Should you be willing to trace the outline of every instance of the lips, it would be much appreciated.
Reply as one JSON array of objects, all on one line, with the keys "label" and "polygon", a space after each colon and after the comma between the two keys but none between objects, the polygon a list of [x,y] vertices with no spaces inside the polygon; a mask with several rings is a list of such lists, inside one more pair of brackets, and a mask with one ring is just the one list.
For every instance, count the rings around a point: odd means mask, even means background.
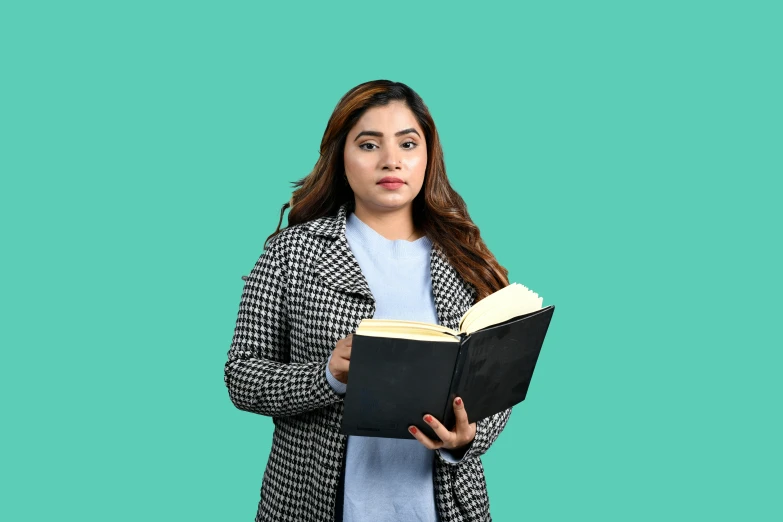
[{"label": "lips", "polygon": [[400,178],[392,177],[388,176],[383,178],[377,183],[380,184],[392,184],[405,183]]},{"label": "lips", "polygon": [[385,177],[380,180],[377,184],[385,189],[390,190],[396,190],[403,186],[404,182],[400,179],[395,177]]}]

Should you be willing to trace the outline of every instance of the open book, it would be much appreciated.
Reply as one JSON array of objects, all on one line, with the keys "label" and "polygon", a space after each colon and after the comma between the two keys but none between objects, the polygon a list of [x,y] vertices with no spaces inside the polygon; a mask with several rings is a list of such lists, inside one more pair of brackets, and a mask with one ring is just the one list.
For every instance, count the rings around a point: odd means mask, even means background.
[{"label": "open book", "polygon": [[343,434],[400,438],[412,438],[406,428],[415,425],[432,439],[439,439],[422,418],[426,412],[433,415],[449,429],[454,428],[453,398],[459,396],[463,399],[470,423],[504,410],[524,400],[541,347],[554,311],[554,306],[543,307],[543,298],[523,285],[513,283],[480,300],[461,317],[458,332],[440,325],[414,321],[371,319],[363,319],[354,333],[347,391],[344,402],[342,430]]},{"label": "open book", "polygon": [[450,342],[459,342],[461,337],[495,324],[541,309],[544,299],[523,285],[516,283],[512,283],[486,297],[468,309],[459,322],[459,332],[440,325],[414,321],[374,319],[362,319],[355,334],[372,336],[432,340]]}]

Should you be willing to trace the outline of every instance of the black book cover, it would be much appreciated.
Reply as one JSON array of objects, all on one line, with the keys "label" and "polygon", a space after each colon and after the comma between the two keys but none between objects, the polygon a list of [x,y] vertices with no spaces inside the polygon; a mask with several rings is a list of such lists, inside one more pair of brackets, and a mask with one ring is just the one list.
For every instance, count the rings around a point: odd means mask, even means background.
[{"label": "black book cover", "polygon": [[525,399],[542,345],[554,311],[553,305],[534,312],[518,316],[467,335],[461,334],[458,342],[448,342],[379,337],[354,334],[348,380],[344,404],[342,430],[343,434],[411,439],[408,427],[413,424],[433,440],[440,440],[422,419],[427,412],[438,418],[449,430],[455,426],[453,399],[458,395],[463,398],[469,422],[475,422],[517,404]]}]

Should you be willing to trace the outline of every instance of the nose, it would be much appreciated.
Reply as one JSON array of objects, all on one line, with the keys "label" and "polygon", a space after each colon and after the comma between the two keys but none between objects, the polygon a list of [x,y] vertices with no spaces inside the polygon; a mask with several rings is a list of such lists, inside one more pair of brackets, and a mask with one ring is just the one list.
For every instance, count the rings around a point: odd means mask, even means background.
[{"label": "nose", "polygon": [[382,162],[383,168],[397,169],[401,168],[401,162],[399,156],[399,151],[393,150],[387,148],[385,153],[382,157]]}]

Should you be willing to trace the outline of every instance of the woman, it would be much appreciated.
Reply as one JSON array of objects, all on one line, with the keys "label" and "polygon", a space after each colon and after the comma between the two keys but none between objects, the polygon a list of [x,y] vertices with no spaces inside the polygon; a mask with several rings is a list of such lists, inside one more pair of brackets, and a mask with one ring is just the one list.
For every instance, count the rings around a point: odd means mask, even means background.
[{"label": "woman", "polygon": [[402,83],[381,80],[364,83],[350,90],[339,102],[330,119],[321,142],[320,157],[310,175],[296,182],[292,200],[283,206],[279,220],[290,205],[288,228],[275,230],[246,281],[225,369],[225,382],[235,407],[274,418],[273,444],[263,478],[256,520],[316,521],[482,521],[491,520],[481,457],[506,425],[511,409],[469,424],[465,405],[456,397],[457,426],[449,432],[431,414],[424,417],[441,439],[438,444],[413,428],[410,440],[346,436],[340,432],[344,396],[349,380],[352,335],[362,318],[406,319],[437,323],[457,330],[460,317],[475,302],[508,285],[507,272],[490,253],[468,215],[464,201],[449,185],[437,131],[426,106],[414,91]]}]

